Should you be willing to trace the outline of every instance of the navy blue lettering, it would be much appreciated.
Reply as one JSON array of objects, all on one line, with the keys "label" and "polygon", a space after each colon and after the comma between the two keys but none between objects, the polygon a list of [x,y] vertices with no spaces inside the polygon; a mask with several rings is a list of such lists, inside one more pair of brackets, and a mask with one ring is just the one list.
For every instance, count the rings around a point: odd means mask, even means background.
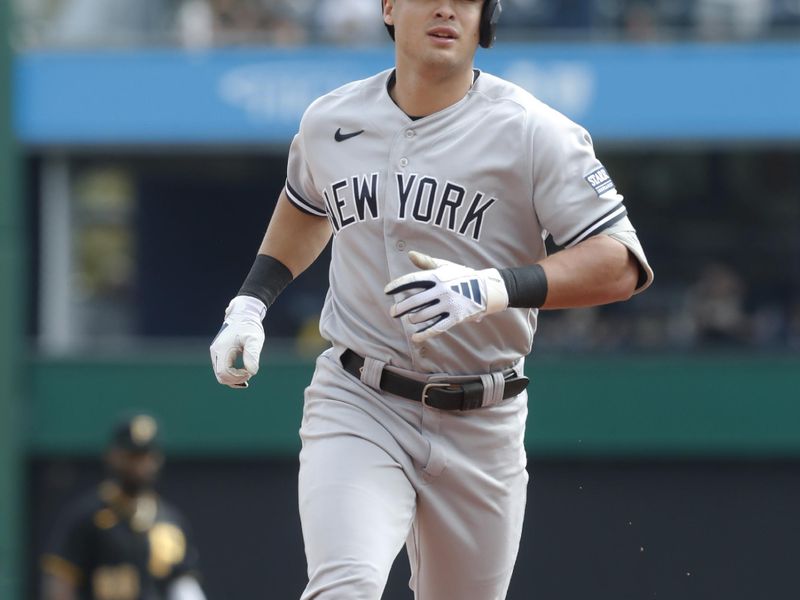
[{"label": "navy blue lettering", "polygon": [[[417,191],[413,212],[414,218],[421,222],[430,222],[433,211],[433,205],[437,188],[437,183],[435,179],[431,177],[423,177],[420,181]],[[427,202],[423,211],[423,198],[426,188],[428,189],[427,196]]]},{"label": "navy blue lettering", "polygon": [[333,184],[332,187],[336,210],[339,218],[340,227],[343,228],[355,222],[355,217],[351,216],[345,217],[341,209],[347,205],[344,199],[340,197],[339,193],[341,189],[347,187],[347,180],[343,180]]},{"label": "navy blue lettering", "polygon": [[472,237],[475,241],[479,240],[483,219],[484,213],[496,202],[496,198],[491,198],[481,206],[481,201],[484,197],[483,193],[477,192],[460,227],[458,233],[464,236],[471,225],[473,228]]},{"label": "navy blue lettering", "polygon": [[415,173],[411,175],[407,185],[404,184],[404,176],[401,172],[396,174],[400,199],[400,204],[398,218],[401,219],[406,219],[405,215],[407,202],[410,197],[411,190],[417,177]]},{"label": "navy blue lettering", "polygon": [[462,187],[454,183],[448,182],[445,188],[442,200],[441,200],[434,223],[438,226],[441,226],[446,212],[448,213],[448,219],[446,228],[452,230],[456,229],[456,220],[457,210],[461,205],[466,194],[466,190]]},{"label": "navy blue lettering", "polygon": [[378,173],[373,173],[368,183],[367,176],[362,176],[361,182],[357,176],[352,178],[356,209],[357,216],[359,221],[365,221],[365,209],[369,208],[369,212],[372,219],[378,218],[377,188],[378,186]]}]

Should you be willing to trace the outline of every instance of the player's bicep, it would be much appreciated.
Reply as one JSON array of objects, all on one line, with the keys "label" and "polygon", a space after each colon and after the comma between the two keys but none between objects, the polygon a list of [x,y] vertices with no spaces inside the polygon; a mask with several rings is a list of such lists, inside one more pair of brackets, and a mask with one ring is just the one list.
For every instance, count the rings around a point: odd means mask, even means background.
[{"label": "player's bicep", "polygon": [[280,197],[258,253],[274,257],[287,267],[296,279],[320,254],[327,244],[332,234],[332,228],[327,218],[312,215],[297,208],[289,199],[284,191]]}]

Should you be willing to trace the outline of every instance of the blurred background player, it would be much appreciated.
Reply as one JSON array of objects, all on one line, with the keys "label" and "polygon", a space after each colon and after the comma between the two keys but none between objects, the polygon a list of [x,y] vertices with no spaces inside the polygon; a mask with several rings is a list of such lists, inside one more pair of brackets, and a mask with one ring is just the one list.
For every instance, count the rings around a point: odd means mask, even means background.
[{"label": "blurred background player", "polygon": [[104,459],[109,476],[99,486],[81,497],[60,516],[47,554],[42,557],[43,583],[43,600],[204,600],[205,596],[198,582],[197,552],[188,538],[186,523],[180,512],[157,495],[154,487],[163,463],[163,456],[158,443],[158,425],[150,415],[136,415],[114,427]]}]

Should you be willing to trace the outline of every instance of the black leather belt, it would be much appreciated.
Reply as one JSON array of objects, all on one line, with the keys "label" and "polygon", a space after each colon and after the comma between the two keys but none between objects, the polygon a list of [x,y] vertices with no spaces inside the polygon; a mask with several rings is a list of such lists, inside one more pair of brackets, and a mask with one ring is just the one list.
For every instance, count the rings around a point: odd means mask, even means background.
[{"label": "black leather belt", "polygon": [[[482,407],[484,387],[480,379],[453,383],[416,381],[383,368],[380,379],[380,390],[408,399],[421,402],[432,407],[443,410],[468,410]],[[504,386],[503,399],[508,399],[521,393],[527,386],[530,380],[526,377],[517,377],[513,368],[504,372],[505,381]],[[348,348],[341,354],[341,364],[348,373],[359,379],[365,359]]]}]

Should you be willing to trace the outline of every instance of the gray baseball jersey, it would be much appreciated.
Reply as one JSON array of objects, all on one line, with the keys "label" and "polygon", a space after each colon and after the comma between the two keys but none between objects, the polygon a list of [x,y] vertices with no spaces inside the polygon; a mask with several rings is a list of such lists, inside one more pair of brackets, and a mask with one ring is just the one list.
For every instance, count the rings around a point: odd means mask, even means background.
[{"label": "gray baseball jersey", "polygon": [[334,232],[329,291],[321,319],[321,331],[334,345],[318,359],[314,378],[305,393],[298,497],[310,580],[301,599],[379,599],[395,557],[405,541],[412,569],[411,585],[418,599],[501,600],[506,596],[519,543],[526,499],[527,480],[524,440],[527,392],[471,411],[443,411],[381,391],[379,373],[365,363],[360,380],[344,370],[338,356],[347,347],[400,375],[430,384],[430,373],[457,375],[496,373],[512,365],[520,376],[523,358],[531,349],[538,311],[514,308],[490,315],[479,322],[462,323],[421,345],[410,341],[415,326],[389,315],[393,300],[382,291],[388,282],[415,269],[406,255],[411,249],[478,269],[532,264],[546,256],[544,239],[550,234],[559,245],[570,246],[603,231],[628,246],[642,264],[641,291],[653,278],[620,196],[606,170],[595,157],[588,133],[517,86],[482,72],[461,102],[415,121],[394,104],[387,90],[392,71],[351,83],[317,100],[307,111],[290,149],[286,195],[299,210],[329,219]]},{"label": "gray baseball jersey", "polygon": [[298,209],[329,219],[334,231],[329,293],[321,316],[321,332],[326,339],[388,363],[420,372],[483,373],[505,368],[530,352],[537,321],[537,310],[511,309],[488,316],[479,323],[458,326],[420,346],[409,341],[415,326],[388,314],[394,300],[383,293],[384,284],[415,269],[406,256],[411,249],[475,268],[508,267],[535,263],[546,256],[544,240],[549,233],[558,245],[571,246],[599,232],[614,232],[637,255],[646,277],[638,291],[648,286],[653,276],[630,223],[622,199],[604,166],[596,159],[589,133],[519,87],[487,73],[481,73],[469,93],[454,106],[415,121],[393,103],[386,86],[394,71],[388,70],[370,78],[348,84],[318,99],[306,112],[290,150],[286,189],[288,197]]}]

